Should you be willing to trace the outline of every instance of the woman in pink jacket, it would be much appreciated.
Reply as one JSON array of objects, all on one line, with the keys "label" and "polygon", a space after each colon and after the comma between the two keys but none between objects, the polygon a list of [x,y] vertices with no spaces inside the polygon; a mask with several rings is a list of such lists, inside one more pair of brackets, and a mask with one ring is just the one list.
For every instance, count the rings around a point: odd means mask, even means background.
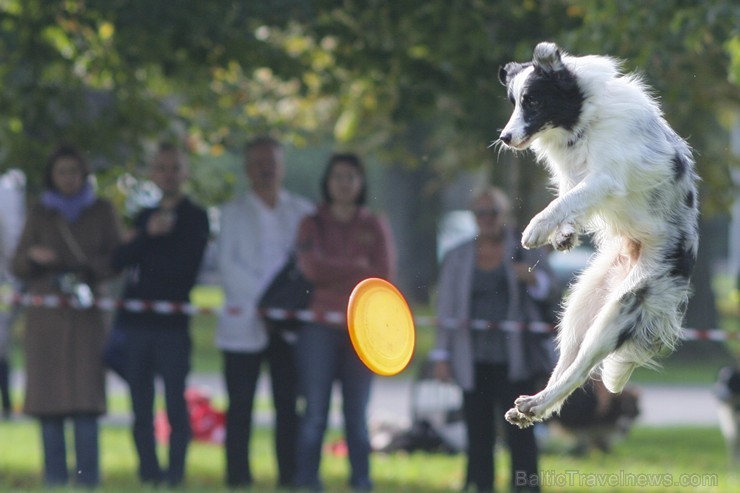
[{"label": "woman in pink jacket", "polygon": [[[330,312],[345,313],[351,291],[358,282],[369,277],[392,278],[395,254],[391,234],[386,222],[365,208],[367,190],[364,166],[355,154],[335,154],[330,158],[321,183],[323,201],[317,213],[304,219],[300,226],[298,235],[299,265],[315,286],[310,309],[319,314]],[[322,490],[319,472],[323,439],[327,426],[333,381],[339,381],[341,385],[345,431],[351,469],[350,485],[354,490],[367,491],[372,488],[369,469],[369,444],[366,417],[372,379],[372,374],[357,357],[352,347],[345,321],[331,319],[304,325],[299,332],[296,347],[299,393],[305,397],[306,404],[299,428],[297,452],[296,486],[314,491]]]}]

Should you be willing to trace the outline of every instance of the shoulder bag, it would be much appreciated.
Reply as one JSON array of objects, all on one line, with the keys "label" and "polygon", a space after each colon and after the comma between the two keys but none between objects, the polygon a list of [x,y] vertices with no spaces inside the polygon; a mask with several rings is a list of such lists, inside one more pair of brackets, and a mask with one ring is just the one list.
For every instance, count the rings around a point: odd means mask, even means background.
[{"label": "shoulder bag", "polygon": [[275,276],[262,295],[258,303],[258,309],[270,328],[281,330],[297,330],[302,323],[294,317],[296,311],[308,308],[313,288],[312,284],[303,274],[298,265],[296,255],[292,253],[287,262]]},{"label": "shoulder bag", "polygon": [[[258,303],[258,309],[267,323],[268,327],[272,329],[294,331],[300,328],[302,322],[294,317],[296,311],[307,309],[311,300],[313,285],[305,276],[298,265],[296,253],[292,252],[286,263],[275,276],[263,293]],[[310,216],[318,227],[320,223],[318,215]]]}]

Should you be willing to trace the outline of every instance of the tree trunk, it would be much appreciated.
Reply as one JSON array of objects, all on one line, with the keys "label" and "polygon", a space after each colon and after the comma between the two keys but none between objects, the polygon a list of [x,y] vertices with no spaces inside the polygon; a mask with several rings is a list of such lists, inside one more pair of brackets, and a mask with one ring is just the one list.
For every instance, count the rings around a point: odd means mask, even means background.
[{"label": "tree trunk", "polygon": [[425,193],[426,186],[433,177],[431,171],[423,167],[407,169],[397,165],[386,170],[386,186],[384,202],[395,238],[398,254],[397,285],[411,303],[429,303],[430,291],[436,282],[437,265],[436,258],[436,219],[438,215],[438,205],[437,194]]}]

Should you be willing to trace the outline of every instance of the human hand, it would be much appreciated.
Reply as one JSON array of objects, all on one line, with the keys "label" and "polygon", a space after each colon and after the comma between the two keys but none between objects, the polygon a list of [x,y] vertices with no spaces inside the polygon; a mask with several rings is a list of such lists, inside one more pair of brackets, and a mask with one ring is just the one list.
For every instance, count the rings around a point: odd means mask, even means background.
[{"label": "human hand", "polygon": [[148,220],[146,227],[147,234],[151,236],[162,236],[171,233],[174,227],[176,216],[173,210],[161,209],[151,214]]},{"label": "human hand", "polygon": [[28,258],[37,264],[42,265],[50,265],[58,260],[58,256],[55,251],[48,247],[39,245],[30,247],[28,251]]}]

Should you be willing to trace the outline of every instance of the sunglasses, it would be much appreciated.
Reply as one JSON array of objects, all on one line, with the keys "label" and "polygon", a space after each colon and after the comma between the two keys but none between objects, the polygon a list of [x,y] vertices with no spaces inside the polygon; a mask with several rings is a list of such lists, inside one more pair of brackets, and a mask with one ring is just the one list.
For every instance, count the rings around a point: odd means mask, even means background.
[{"label": "sunglasses", "polygon": [[473,209],[473,213],[474,213],[476,217],[482,217],[486,216],[495,217],[499,216],[501,214],[501,210],[494,208],[482,208],[478,209]]}]

